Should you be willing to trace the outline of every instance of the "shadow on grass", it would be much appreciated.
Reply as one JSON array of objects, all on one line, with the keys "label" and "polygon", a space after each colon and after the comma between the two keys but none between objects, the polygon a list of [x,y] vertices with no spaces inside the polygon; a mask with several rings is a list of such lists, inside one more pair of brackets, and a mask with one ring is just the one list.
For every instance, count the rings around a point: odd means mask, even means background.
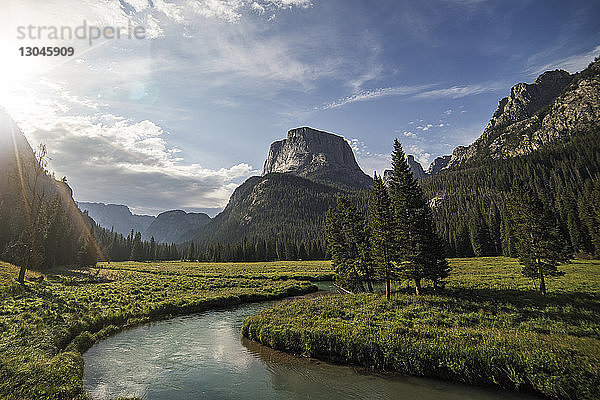
[{"label": "shadow on grass", "polygon": [[[436,292],[430,290],[425,292],[428,304],[436,308],[446,309],[449,305],[462,313],[483,313],[491,315],[497,315],[501,313],[513,314],[515,323],[530,323],[536,325],[529,328],[541,333],[550,333],[546,323],[562,326],[561,330],[570,335],[600,339],[600,294],[578,292],[558,293],[550,293],[544,296],[536,292],[532,291],[505,289],[459,288],[449,288]],[[405,289],[395,292],[414,295],[412,291]]]}]

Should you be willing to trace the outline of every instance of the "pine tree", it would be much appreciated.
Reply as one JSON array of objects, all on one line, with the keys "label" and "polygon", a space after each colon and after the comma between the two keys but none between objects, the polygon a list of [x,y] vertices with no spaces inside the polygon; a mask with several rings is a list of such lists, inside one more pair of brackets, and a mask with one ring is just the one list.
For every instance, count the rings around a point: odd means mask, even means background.
[{"label": "pine tree", "polygon": [[392,210],[388,193],[381,178],[375,174],[373,186],[371,190],[369,202],[371,252],[376,266],[377,276],[385,281],[386,299],[389,300],[391,293],[391,280],[395,278],[397,273],[391,262],[394,255],[394,243],[393,236],[394,232]]},{"label": "pine tree", "polygon": [[196,259],[196,252],[194,242],[192,242],[189,247],[185,259],[188,261],[195,261]]},{"label": "pine tree", "polygon": [[511,197],[508,205],[514,227],[517,244],[516,248],[520,263],[524,266],[522,271],[523,275],[539,281],[539,290],[542,295],[546,295],[546,287],[545,276],[560,276],[565,274],[556,267],[568,261],[571,257],[571,253],[567,243],[560,231],[555,217],[551,209],[539,199],[533,191],[520,182],[515,182],[511,192]]},{"label": "pine tree", "polygon": [[157,258],[157,253],[156,255],[157,250],[156,243],[154,237],[152,236],[150,240],[149,249],[149,260],[156,260]]},{"label": "pine tree", "polygon": [[340,283],[353,291],[365,291],[363,283],[367,283],[367,288],[372,292],[373,269],[369,246],[368,236],[364,220],[355,208],[346,197],[340,196],[337,202],[337,207],[329,210],[326,217],[326,233],[329,251],[332,256],[332,263]]},{"label": "pine tree", "polygon": [[137,232],[134,237],[132,243],[130,259],[134,261],[144,261],[144,257],[143,246],[141,238],[141,233]]},{"label": "pine tree", "polygon": [[443,279],[448,275],[449,267],[443,254],[443,247],[435,232],[431,211],[420,187],[411,172],[400,142],[396,138],[392,155],[392,172],[389,184],[390,199],[393,211],[394,240],[398,250],[392,260],[400,268],[403,277],[414,281],[416,294],[420,295],[422,291],[422,280],[427,279],[432,281],[435,287],[443,286]]}]

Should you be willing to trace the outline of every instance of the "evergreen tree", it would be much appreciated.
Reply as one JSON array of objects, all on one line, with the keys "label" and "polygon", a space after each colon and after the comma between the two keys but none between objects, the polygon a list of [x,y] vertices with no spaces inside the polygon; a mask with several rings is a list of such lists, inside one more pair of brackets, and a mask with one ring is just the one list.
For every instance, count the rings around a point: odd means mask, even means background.
[{"label": "evergreen tree", "polygon": [[134,237],[132,243],[130,259],[134,261],[144,261],[144,255],[143,246],[141,238],[141,233],[137,232]]},{"label": "evergreen tree", "polygon": [[367,288],[372,291],[373,272],[368,237],[364,220],[355,208],[346,197],[340,196],[337,202],[337,207],[329,210],[326,217],[326,232],[329,251],[332,256],[332,262],[339,282],[350,290],[355,291],[365,291],[363,283],[367,283]]},{"label": "evergreen tree", "polygon": [[560,276],[565,273],[558,270],[557,266],[568,261],[571,257],[571,253],[567,243],[560,231],[555,217],[551,209],[539,199],[533,191],[516,181],[510,194],[511,198],[508,205],[514,225],[517,244],[516,248],[520,263],[524,265],[522,274],[539,281],[539,290],[542,295],[546,294],[545,276]]},{"label": "evergreen tree", "polygon": [[473,252],[476,257],[489,256],[494,254],[493,246],[489,228],[484,219],[481,213],[478,212],[470,218],[469,225],[469,235]]},{"label": "evergreen tree", "polygon": [[422,279],[430,279],[435,287],[442,286],[444,278],[448,275],[449,267],[443,255],[443,247],[435,233],[431,211],[419,185],[411,172],[400,142],[396,138],[392,155],[392,172],[389,184],[390,199],[393,211],[394,240],[398,250],[394,255],[392,260],[400,269],[403,277],[414,281],[416,294],[420,295],[422,291]]},{"label": "evergreen tree", "polygon": [[155,260],[157,259],[156,250],[156,243],[154,237],[152,236],[150,240],[149,247],[149,255],[148,259],[151,260]]},{"label": "evergreen tree", "polygon": [[395,266],[390,262],[394,257],[394,246],[395,244],[393,239],[394,231],[392,210],[388,193],[381,178],[375,174],[369,202],[370,232],[371,252],[376,266],[377,276],[385,282],[386,298],[389,301],[391,293],[391,280],[397,277],[397,272]]}]

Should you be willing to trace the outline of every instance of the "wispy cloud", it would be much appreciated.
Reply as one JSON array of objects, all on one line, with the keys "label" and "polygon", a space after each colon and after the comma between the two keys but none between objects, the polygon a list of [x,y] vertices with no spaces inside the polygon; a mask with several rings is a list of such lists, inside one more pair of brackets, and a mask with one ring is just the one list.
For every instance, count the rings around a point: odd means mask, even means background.
[{"label": "wispy cloud", "polygon": [[321,107],[321,109],[331,109],[340,107],[352,103],[372,100],[394,96],[406,96],[420,92],[433,86],[434,85],[421,85],[417,86],[401,86],[380,88],[369,90],[364,90],[352,95],[336,100]]},{"label": "wispy cloud", "polygon": [[409,97],[417,99],[458,98],[486,93],[493,92],[503,89],[502,85],[498,83],[493,83],[488,85],[478,85],[454,86],[446,88],[432,89],[437,84],[431,84],[412,86],[401,86],[380,88],[369,90],[364,90],[346,97],[336,100],[319,108],[323,110],[338,108],[352,103],[366,101],[395,96],[400,96]]},{"label": "wispy cloud", "polygon": [[582,53],[558,59],[552,61],[541,65],[536,65],[527,69],[527,72],[533,75],[538,75],[548,70],[562,69],[572,73],[578,72],[586,68],[595,58],[600,56],[600,44],[592,50]]},{"label": "wispy cloud", "polygon": [[450,98],[454,99],[486,93],[493,92],[503,89],[502,85],[495,83],[487,85],[476,85],[458,86],[454,86],[447,88],[429,90],[415,95],[416,98],[425,99]]}]

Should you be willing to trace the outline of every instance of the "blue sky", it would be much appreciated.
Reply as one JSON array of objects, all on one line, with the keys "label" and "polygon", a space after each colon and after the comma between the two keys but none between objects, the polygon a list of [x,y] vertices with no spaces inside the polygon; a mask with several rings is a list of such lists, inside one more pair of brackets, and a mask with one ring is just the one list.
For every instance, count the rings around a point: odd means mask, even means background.
[{"label": "blue sky", "polygon": [[[45,143],[52,158],[50,165],[59,177],[66,174],[78,200],[128,204],[135,212],[155,214],[166,209],[205,210],[213,214],[225,205],[234,188],[251,175],[259,174],[271,142],[283,138],[291,128],[305,125],[339,134],[350,141],[362,168],[369,174],[386,168],[393,139],[398,136],[408,153],[427,166],[437,156],[451,153],[455,146],[469,144],[480,135],[501,98],[518,82],[532,82],[543,70],[561,68],[576,73],[600,54],[600,4],[596,1],[507,1],[461,0],[428,1],[280,0],[106,0],[37,2],[10,0],[2,2],[2,53],[8,55],[0,73],[0,103],[15,118],[32,144]],[[91,26],[124,26],[130,23],[146,27],[146,39],[98,41],[92,48],[85,40],[17,40],[17,26],[80,26],[84,20]],[[18,57],[19,46],[54,46],[73,45],[76,54],[70,58]]]}]

